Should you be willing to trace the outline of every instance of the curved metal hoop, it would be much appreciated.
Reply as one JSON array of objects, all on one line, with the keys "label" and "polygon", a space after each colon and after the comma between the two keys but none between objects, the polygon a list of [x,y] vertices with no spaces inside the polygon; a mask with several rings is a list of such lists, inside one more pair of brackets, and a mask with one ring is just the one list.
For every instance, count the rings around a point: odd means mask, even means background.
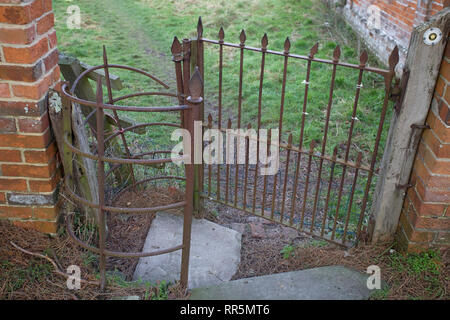
[{"label": "curved metal hoop", "polygon": [[[104,289],[106,282],[106,257],[136,258],[153,256],[170,253],[182,249],[182,259],[180,280],[184,288],[187,286],[192,216],[193,210],[193,197],[194,173],[193,166],[187,162],[190,156],[180,155],[171,158],[172,150],[157,150],[141,152],[133,155],[130,151],[124,133],[152,126],[162,126],[188,129],[192,134],[194,121],[199,118],[196,105],[190,98],[186,99],[185,91],[178,85],[182,79],[182,74],[177,72],[177,93],[152,91],[127,94],[113,99],[109,74],[109,69],[118,68],[138,73],[151,79],[166,89],[170,89],[168,85],[149,73],[139,69],[122,65],[108,64],[105,46],[103,56],[104,64],[92,67],[82,72],[75,80],[71,88],[67,82],[63,83],[61,87],[61,96],[63,100],[64,116],[70,116],[71,102],[92,108],[85,116],[80,126],[91,125],[91,129],[97,139],[97,146],[86,150],[75,146],[71,140],[71,130],[63,134],[62,140],[69,154],[75,154],[80,157],[97,161],[98,198],[89,200],[84,196],[78,195],[71,181],[71,174],[67,173],[64,179],[64,186],[69,199],[73,200],[74,204],[92,209],[97,212],[99,231],[99,243],[97,247],[87,244],[76,235],[73,229],[73,216],[67,215],[65,221],[67,233],[73,241],[83,248],[100,255],[100,288]],[[168,248],[151,252],[119,252],[106,249],[106,213],[135,214],[144,214],[178,208],[184,208],[183,221],[183,237],[182,244]],[[152,181],[165,179],[172,179],[186,181],[186,187],[184,191],[184,200],[165,205],[141,208],[120,207],[113,205],[116,199],[132,188]],[[143,112],[180,112],[181,118],[181,124],[165,122],[156,122],[133,124],[124,128],[116,111]],[[185,177],[167,175],[149,178],[137,181],[134,175],[133,165],[163,165],[170,162],[185,162]],[[97,79],[97,90],[95,98],[87,97],[88,100],[77,97],[75,93],[82,78],[99,69],[104,69],[105,73],[106,85],[108,89],[108,103],[104,103],[102,83],[99,75]],[[133,184],[126,186],[112,196],[109,200],[105,201],[105,179],[123,164],[130,167]],[[115,103],[129,99],[143,96],[159,96],[177,98],[179,105],[163,106],[151,106],[115,105]],[[105,143],[109,143],[119,135],[122,140],[126,156],[105,156]],[[105,121],[109,119],[113,119],[112,126],[117,128],[105,130]],[[92,117],[96,118],[96,126],[91,123]],[[110,164],[105,173],[105,162]],[[189,67],[189,58],[183,63]],[[112,117],[105,109],[112,111]]]},{"label": "curved metal hoop", "polygon": [[[116,207],[114,206],[102,206],[102,210],[118,213],[141,214],[172,209],[183,207],[186,203],[186,201],[181,201],[172,204],[161,206],[141,208]],[[98,203],[94,203],[83,198],[76,194],[69,186],[70,176],[66,176],[64,180],[64,185],[67,192],[71,199],[79,203],[94,209],[99,209]],[[161,176],[147,179],[139,181],[135,184],[142,184],[153,180],[168,179],[172,179],[185,180],[181,177],[171,176]],[[120,191],[124,192],[125,190]]]},{"label": "curved metal hoop", "polygon": [[[112,251],[107,249],[103,250],[103,254],[107,256],[113,257],[130,258],[136,258],[153,256],[160,255],[172,252],[183,249],[184,247],[182,244],[177,246],[161,250],[150,252],[124,252]],[[80,239],[76,236],[73,230],[72,223],[67,215],[65,219],[66,225],[66,229],[68,233],[72,240],[73,240],[79,245],[84,248],[97,254],[101,254],[101,250],[97,247],[92,246],[87,244]]]}]

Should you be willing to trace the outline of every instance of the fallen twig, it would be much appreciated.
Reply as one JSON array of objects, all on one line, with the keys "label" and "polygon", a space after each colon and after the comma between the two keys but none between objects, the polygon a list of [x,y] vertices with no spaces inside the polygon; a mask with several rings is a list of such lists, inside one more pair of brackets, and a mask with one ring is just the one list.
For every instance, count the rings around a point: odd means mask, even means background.
[{"label": "fallen twig", "polygon": [[[15,244],[13,241],[10,241],[11,245],[17,249],[18,250],[29,255],[35,256],[46,260],[50,262],[54,267],[57,274],[66,278],[70,277],[69,276],[69,275],[60,270],[56,263],[52,259],[47,256],[38,253],[34,253],[24,249]],[[80,282],[83,283],[94,285],[99,285],[99,281],[89,281],[81,279],[80,278]]]}]

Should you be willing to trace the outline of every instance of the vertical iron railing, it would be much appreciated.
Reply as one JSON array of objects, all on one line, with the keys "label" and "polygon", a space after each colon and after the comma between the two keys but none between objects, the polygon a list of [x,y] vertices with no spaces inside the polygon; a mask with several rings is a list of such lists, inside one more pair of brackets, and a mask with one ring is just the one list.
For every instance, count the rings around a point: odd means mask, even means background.
[{"label": "vertical iron railing", "polygon": [[[238,83],[237,88],[235,124],[241,130],[243,120],[242,113],[244,79],[245,51],[251,51],[261,54],[258,95],[256,126],[257,132],[257,142],[256,164],[249,164],[248,149],[249,137],[245,136],[245,164],[209,164],[205,173],[208,177],[205,182],[207,187],[207,192],[199,193],[202,197],[239,210],[259,216],[341,245],[357,240],[361,232],[368,202],[377,159],[378,151],[388,106],[395,67],[398,62],[398,48],[391,52],[388,69],[375,68],[367,65],[368,56],[365,50],[361,55],[359,65],[340,61],[341,52],[339,46],[335,48],[332,59],[317,58],[318,42],[313,46],[307,56],[290,53],[290,38],[285,39],[283,51],[268,50],[268,38],[266,34],[261,38],[261,48],[246,46],[247,35],[243,29],[239,35],[239,43],[225,42],[225,33],[222,27],[218,33],[219,41],[203,38],[203,26],[200,18],[196,41],[203,45],[196,50],[203,50],[206,45],[218,46],[218,102],[217,119],[211,113],[203,126],[225,132],[232,127],[231,119],[223,127],[224,101],[223,79],[224,75],[224,48],[236,49],[239,54],[239,70],[236,76]],[[362,155],[358,152],[356,162],[351,161],[350,156],[359,100],[362,88],[362,81],[364,73],[374,73],[383,77],[385,85],[385,96],[382,104],[378,126],[369,165],[363,164]],[[327,154],[329,129],[332,122],[330,117],[332,112],[338,68],[352,69],[358,72],[349,128],[343,157],[339,155],[339,148],[334,147],[332,156]],[[308,103],[313,64],[331,65],[331,79],[323,129],[323,135],[320,141],[312,141],[309,150],[304,149],[305,140],[310,140],[305,125],[308,114]],[[283,57],[281,89],[278,124],[279,137],[275,142],[270,129],[268,139],[264,140],[260,137],[266,55]],[[302,60],[306,62],[306,76],[303,82],[304,88],[303,100],[300,108],[301,116],[299,125],[300,131],[298,143],[294,145],[292,134],[287,133],[287,143],[283,141],[286,88],[287,84],[288,62],[292,60]],[[283,155],[282,168],[273,176],[260,176],[260,142],[267,144],[268,156],[271,145],[275,145]],[[236,147],[235,154],[229,157],[229,142],[226,140],[225,157],[221,155],[220,159],[239,158],[240,147]],[[355,199],[359,194],[360,180],[364,183],[364,193],[355,206]],[[203,52],[196,51],[198,56],[203,56]],[[225,166],[225,173],[221,172],[221,166]],[[354,221],[350,222],[351,216],[356,216]],[[354,211],[358,205],[359,215]],[[315,150],[320,144],[320,150]],[[216,174],[213,166],[217,167]],[[346,197],[346,204],[342,201]],[[324,185],[326,191],[322,192]],[[339,181],[336,185],[336,177]]]}]

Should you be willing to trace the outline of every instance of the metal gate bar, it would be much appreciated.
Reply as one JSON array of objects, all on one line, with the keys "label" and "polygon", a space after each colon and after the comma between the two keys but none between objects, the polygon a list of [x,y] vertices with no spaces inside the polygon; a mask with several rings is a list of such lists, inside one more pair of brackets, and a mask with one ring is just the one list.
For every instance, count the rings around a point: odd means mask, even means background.
[{"label": "metal gate bar", "polygon": [[[267,145],[276,144],[281,152],[285,152],[284,169],[271,178],[263,176],[260,214],[257,205],[259,158],[259,142],[257,146],[256,165],[248,165],[248,154],[249,138],[245,136],[245,164],[226,165],[224,178],[221,172],[221,164],[207,166],[207,187],[202,197],[282,224],[338,244],[348,246],[349,242],[358,241],[361,233],[373,177],[383,128],[395,73],[395,68],[398,62],[398,49],[394,48],[390,56],[388,70],[367,66],[368,56],[365,51],[360,55],[360,64],[353,64],[340,61],[340,46],[335,47],[332,60],[315,57],[318,51],[318,42],[313,46],[307,56],[290,53],[290,41],[287,37],[282,52],[267,49],[268,39],[266,34],[261,38],[261,48],[252,47],[245,44],[247,38],[244,29],[240,32],[238,44],[224,42],[225,32],[221,27],[218,34],[219,40],[203,39],[203,27],[200,19],[197,28],[197,42],[219,47],[219,55],[218,118],[216,128],[222,131],[232,128],[232,122],[229,118],[225,129],[222,124],[223,118],[223,48],[227,47],[239,50],[239,64],[237,106],[237,128],[251,128],[250,124],[242,125],[242,94],[245,50],[261,53],[260,74],[258,94],[257,140],[261,141],[259,134],[261,127],[262,99],[266,54],[284,57],[278,125],[280,133],[278,141],[273,141],[269,136]],[[364,73],[376,73],[384,78],[385,90],[376,137],[369,165],[362,164],[362,154],[358,152],[356,162],[351,161],[349,156]],[[339,157],[337,148],[334,148],[332,156],[326,154],[328,133],[337,71],[337,66],[358,71],[349,129],[343,158]],[[312,65],[317,63],[332,66],[323,137],[320,142],[320,151],[315,151],[317,142],[313,141],[308,151],[304,150],[305,126]],[[288,58],[307,61],[304,95],[301,111],[300,135],[297,147],[293,145],[292,135],[289,134],[287,143],[282,141],[283,120],[288,64]],[[356,226],[350,227],[350,218],[359,182],[358,178],[365,179],[364,193]],[[214,118],[209,113],[207,123],[203,124],[205,128],[213,128]],[[300,177],[300,171],[306,160],[306,175],[302,184]],[[337,171],[340,175],[336,196],[333,184]],[[332,199],[337,201],[336,207],[331,213],[328,207]],[[337,240],[337,226],[342,217],[343,227]],[[327,220],[332,224],[329,236],[325,234]],[[344,195],[347,199],[345,211],[340,218]],[[275,209],[281,200],[281,206],[279,217],[275,217]],[[286,209],[288,191],[292,191],[290,205]],[[323,184],[327,185],[325,198],[320,195]],[[253,186],[249,183],[250,171],[254,171]],[[248,204],[248,186],[254,191]],[[325,201],[323,212],[319,212],[319,203]],[[312,207],[308,208],[309,193],[312,198]],[[294,167],[293,181],[288,177]],[[299,197],[299,187],[303,187],[303,194]],[[329,174],[323,179],[324,167]],[[294,166],[290,167],[290,162],[295,156]],[[236,148],[236,160],[239,156],[239,148]],[[353,235],[353,241],[349,239],[350,229]],[[299,222],[295,223],[297,214],[300,214]],[[216,188],[211,187],[215,178]],[[308,157],[302,162],[302,154]],[[237,201],[241,192],[242,201]],[[300,212],[296,209],[301,202]],[[305,217],[309,216],[308,227]],[[234,177],[230,181],[230,177],[234,172]],[[315,186],[308,186],[314,182]]]}]

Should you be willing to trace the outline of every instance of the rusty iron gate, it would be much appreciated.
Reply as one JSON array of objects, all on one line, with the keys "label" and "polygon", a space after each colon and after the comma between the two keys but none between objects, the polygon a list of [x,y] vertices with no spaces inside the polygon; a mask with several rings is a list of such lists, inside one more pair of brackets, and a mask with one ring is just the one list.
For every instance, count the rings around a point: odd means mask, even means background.
[{"label": "rusty iron gate", "polygon": [[[204,65],[205,46],[217,47],[218,55],[214,57],[218,63],[217,98],[211,101],[202,93],[206,105],[212,106],[208,111],[204,104],[200,105],[204,131],[214,128],[224,132],[233,128],[253,128],[250,124],[242,124],[242,117],[244,61],[245,54],[250,51],[261,55],[258,91],[254,90],[258,97],[256,126],[258,150],[256,164],[249,163],[249,145],[252,138],[248,136],[236,141],[235,149],[225,151],[236,154],[243,149],[245,153],[245,161],[240,164],[209,164],[196,165],[195,176],[194,204],[195,210],[202,210],[202,200],[209,200],[283,225],[339,245],[348,246],[355,244],[366,233],[367,211],[373,179],[377,172],[376,166],[378,151],[390,99],[394,97],[393,84],[395,76],[395,68],[399,60],[397,46],[390,54],[388,70],[367,66],[368,56],[365,50],[360,56],[360,64],[353,64],[340,61],[341,51],[337,45],[331,60],[317,58],[318,44],[314,45],[307,56],[290,53],[289,37],[284,44],[284,52],[268,50],[268,38],[265,33],[258,48],[246,45],[246,35],[244,29],[240,34],[240,43],[226,43],[223,27],[218,32],[218,40],[203,38],[203,24],[199,17],[196,40],[183,39],[184,52],[180,51],[179,40],[175,37],[172,48],[174,61],[190,59],[192,68],[198,67],[202,76],[210,73],[209,65]],[[363,85],[362,81],[364,73],[376,73],[384,78],[384,99],[377,103],[382,104],[374,146],[367,158],[369,163],[363,163],[362,152],[356,152],[352,160],[350,155],[359,99]],[[331,154],[327,154],[327,141],[338,67],[353,70],[359,75],[356,81],[348,135],[342,151],[336,145]],[[314,64],[325,64],[331,66],[331,78],[325,121],[323,125],[323,137],[321,141],[313,141],[306,147],[304,142],[309,133],[305,128],[305,120],[308,115],[308,95],[310,91],[311,71]],[[265,68],[265,62],[268,55],[280,57],[283,61],[280,103],[278,119],[273,119],[278,125],[279,139],[271,139],[271,129],[265,140],[260,136]],[[282,138],[284,109],[288,64],[291,59],[304,61],[306,65],[303,100],[297,103],[302,115],[299,121],[300,133],[298,141],[293,141],[293,134],[289,133],[286,140]],[[239,73],[235,75],[238,80],[238,92],[232,117],[224,120],[223,91],[224,48],[237,51],[239,58]],[[260,143],[279,148],[281,168],[272,176],[258,174]],[[183,92],[180,66],[176,70],[178,82],[178,91]],[[356,195],[357,188],[364,189]],[[229,156],[237,159],[238,155]],[[225,154],[220,157],[229,157]]]},{"label": "rusty iron gate", "polygon": [[[71,86],[67,82],[63,83],[60,90],[62,102],[64,129],[64,160],[70,162],[65,168],[65,191],[69,198],[76,204],[96,211],[96,221],[98,228],[98,246],[88,244],[75,234],[73,226],[74,215],[69,212],[66,217],[66,229],[69,236],[80,246],[99,255],[100,287],[103,291],[106,284],[106,257],[133,258],[146,257],[170,253],[182,249],[180,282],[183,287],[187,289],[188,279],[189,260],[194,191],[194,167],[188,161],[184,166],[185,176],[161,175],[137,180],[135,173],[135,166],[152,166],[169,163],[175,160],[185,160],[184,156],[180,156],[176,159],[170,156],[172,150],[154,150],[138,153],[131,152],[130,143],[125,134],[139,128],[152,128],[156,126],[161,126],[187,129],[193,138],[193,122],[199,118],[199,105],[202,101],[201,92],[202,86],[199,71],[194,72],[191,78],[189,60],[184,61],[183,67],[180,61],[175,61],[176,69],[184,67],[184,76],[177,72],[180,87],[189,88],[190,96],[184,94],[183,89],[175,93],[164,91],[140,92],[113,98],[111,80],[109,75],[110,69],[119,69],[131,71],[149,78],[155,81],[168,90],[169,86],[149,73],[132,67],[108,63],[105,46],[103,52],[104,64],[97,66],[91,67],[80,74]],[[146,214],[175,208],[184,208],[183,236],[181,245],[150,252],[119,252],[106,249],[107,237],[106,213],[135,214]],[[126,207],[114,205],[115,199],[128,190],[138,190],[150,182],[170,179],[181,180],[185,181],[185,189],[184,200],[171,204],[144,208]],[[94,146],[89,153],[74,145],[72,138],[72,108],[76,105],[89,107],[93,109],[83,123],[88,125],[90,117],[96,117],[96,128],[90,127],[94,135]],[[73,162],[79,161],[80,157],[96,161],[98,190],[98,199],[89,199],[75,190],[73,180]],[[117,111],[140,112],[171,112],[180,113],[180,123],[158,122],[143,123],[123,128]],[[97,80],[96,101],[89,101],[76,96],[77,87],[82,79],[92,72],[99,69],[104,70],[108,101],[104,102],[101,76]],[[158,107],[121,105],[117,103],[127,99],[143,96],[165,96],[179,99],[179,105]],[[105,197],[106,179],[123,166],[130,168],[130,184],[116,191],[112,198]],[[110,156],[105,153],[105,144],[119,136],[123,147],[123,157]],[[113,114],[107,114],[114,119],[116,129],[112,132],[105,131],[105,110]],[[194,141],[182,141],[187,144]],[[159,154],[163,157],[155,158]]]},{"label": "rusty iron gate", "polygon": [[[348,246],[361,238],[370,190],[376,170],[377,155],[385,120],[398,58],[398,48],[394,49],[390,56],[388,70],[367,66],[367,52],[361,54],[359,65],[340,61],[340,49],[337,45],[331,60],[317,58],[318,44],[314,45],[307,56],[290,53],[290,41],[286,39],[283,52],[268,50],[268,38],[264,34],[260,48],[247,46],[245,31],[241,32],[239,44],[225,42],[224,29],[219,30],[219,40],[204,39],[202,22],[200,18],[197,29],[197,39],[185,39],[181,42],[175,37],[171,47],[176,77],[176,92],[159,91],[139,92],[114,98],[109,71],[115,68],[131,71],[146,76],[168,89],[168,85],[147,72],[133,67],[108,63],[105,47],[103,54],[103,64],[85,70],[71,85],[64,83],[61,88],[62,106],[64,118],[64,159],[69,159],[69,164],[65,166],[65,190],[73,202],[96,211],[98,231],[98,246],[90,245],[76,236],[73,227],[73,215],[66,215],[66,228],[69,235],[76,243],[100,256],[100,288],[104,288],[106,284],[106,257],[132,258],[153,256],[182,250],[180,283],[187,289],[192,216],[193,211],[203,211],[203,200],[208,200],[252,214],[340,245]],[[162,126],[187,129],[191,136],[190,141],[182,141],[193,146],[188,156],[192,161],[195,157],[195,121],[201,121],[203,131],[214,128],[226,133],[233,128],[233,119],[223,120],[223,53],[225,47],[239,51],[239,61],[237,115],[234,119],[235,127],[251,129],[250,125],[243,125],[242,120],[244,57],[248,50],[261,55],[256,126],[257,136],[243,136],[244,141],[238,139],[233,150],[228,148],[223,156],[238,159],[240,150],[244,150],[244,162],[240,164],[194,164],[190,162],[184,165],[185,176],[162,175],[137,181],[134,169],[137,165],[150,166],[172,162],[171,150],[154,150],[138,153],[132,152],[125,134],[139,128]],[[184,208],[183,240],[181,245],[152,252],[118,252],[106,249],[106,213],[143,214],[174,208]],[[385,89],[375,142],[368,164],[363,163],[361,151],[353,160],[350,153],[358,103],[364,73],[375,73],[383,77]],[[336,146],[331,154],[327,154],[327,142],[337,67],[352,69],[358,73],[348,136],[342,156]],[[322,141],[311,141],[309,147],[304,145],[308,132],[305,128],[305,120],[308,113],[308,94],[310,89],[311,69],[314,64],[326,64],[332,67],[328,101]],[[142,186],[151,181],[170,179],[185,181],[184,201],[162,206],[143,208],[120,207],[113,204],[115,198],[124,192]],[[265,60],[268,55],[279,56],[284,59],[278,125],[278,138],[272,137],[272,128],[266,137],[260,136],[262,108],[262,96],[265,71]],[[299,122],[300,134],[298,141],[294,141],[291,133],[283,140],[283,122],[288,63],[290,59],[306,61],[303,102],[298,104],[302,115]],[[98,189],[98,199],[89,199],[77,193],[73,184],[73,160],[81,158],[96,160]],[[72,140],[72,109],[75,104],[92,108],[84,123],[90,125],[96,141],[95,146],[88,152],[75,146]],[[205,98],[204,74],[210,70],[204,67],[204,48],[207,44],[219,48],[218,62],[219,68],[217,105]],[[117,111],[144,112],[174,112],[180,114],[180,123],[154,122],[122,127]],[[103,99],[102,78],[97,78],[97,89],[95,102],[76,97],[77,84],[94,70],[103,70],[107,89],[107,103]],[[261,145],[266,146],[267,154],[273,145],[280,153],[280,169],[273,175],[258,174]],[[124,166],[128,168],[131,176],[131,184],[117,191],[113,199],[106,199],[105,182],[115,171]],[[177,100],[178,105],[158,107],[119,105],[120,101],[143,96],[167,96]],[[105,155],[105,144],[115,138],[120,138],[123,148],[123,157]],[[256,163],[249,163],[251,139],[257,141]],[[116,127],[113,132],[105,132],[105,109]],[[362,176],[364,184],[362,198],[355,200],[355,191]],[[96,128],[91,127],[90,117],[95,117]],[[208,112],[208,105],[214,105],[213,113]],[[359,212],[355,219],[353,212],[356,206]],[[330,210],[332,200],[336,205]],[[206,146],[202,143],[202,154]],[[186,160],[182,155],[178,160]],[[156,154],[163,156],[155,159]]]}]

